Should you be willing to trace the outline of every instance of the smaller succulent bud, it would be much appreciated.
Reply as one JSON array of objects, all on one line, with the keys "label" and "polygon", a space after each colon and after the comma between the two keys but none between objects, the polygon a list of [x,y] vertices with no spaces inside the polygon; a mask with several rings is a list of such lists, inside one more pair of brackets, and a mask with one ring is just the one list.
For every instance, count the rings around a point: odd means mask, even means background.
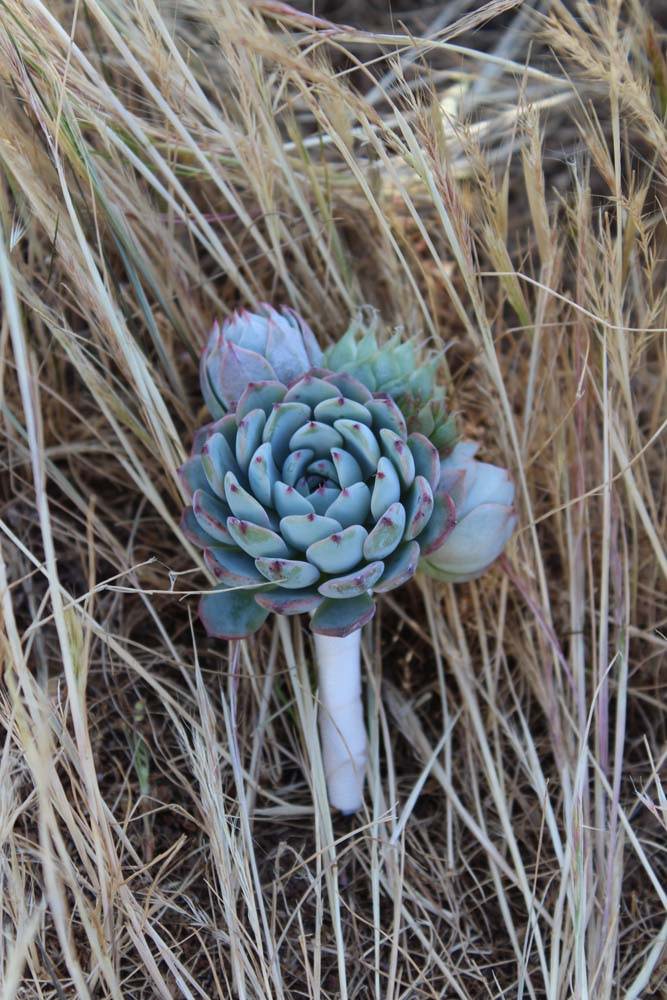
[{"label": "smaller succulent bud", "polygon": [[444,388],[438,383],[437,374],[440,358],[423,353],[414,337],[404,341],[401,331],[389,337],[385,334],[379,314],[369,307],[363,307],[353,319],[346,332],[325,354],[325,366],[338,372],[345,372],[362,382],[373,394],[387,394],[396,402],[406,422],[409,431],[421,433],[428,438],[441,454],[447,454],[458,440],[455,419],[447,408]]},{"label": "smaller succulent bud", "polygon": [[263,303],[257,315],[241,308],[221,325],[216,321],[200,362],[200,378],[202,393],[213,418],[218,418],[233,410],[249,383],[273,381],[288,385],[322,363],[322,353],[313,333],[303,319],[289,307],[282,307],[280,311]]},{"label": "smaller succulent bud", "polygon": [[517,517],[513,504],[515,488],[507,470],[475,459],[474,455],[478,446],[469,442],[460,442],[441,464],[440,489],[448,493],[456,508],[456,524],[441,545],[422,560],[420,567],[431,576],[446,582],[463,582],[478,577],[498,558],[516,528]]}]

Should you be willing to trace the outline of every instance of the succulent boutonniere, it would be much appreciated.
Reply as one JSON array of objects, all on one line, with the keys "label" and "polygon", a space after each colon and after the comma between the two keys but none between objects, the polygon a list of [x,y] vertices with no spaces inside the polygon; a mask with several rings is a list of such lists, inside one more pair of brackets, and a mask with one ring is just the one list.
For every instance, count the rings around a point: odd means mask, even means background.
[{"label": "succulent boutonniere", "polygon": [[270,614],[309,614],[318,667],[322,750],[331,805],[351,814],[361,806],[366,758],[366,741],[361,704],[360,663],[361,628],[375,615],[375,596],[409,581],[418,568],[452,583],[477,577],[502,551],[516,524],[513,484],[505,470],[475,460],[475,446],[458,442],[433,362],[419,366],[414,343],[396,337],[378,344],[378,318],[363,310],[340,340],[324,356],[310,328],[292,309],[264,306],[257,315],[243,310],[213,329],[201,359],[201,390],[214,420],[196,433],[192,455],[180,471],[191,502],[182,516],[185,534],[204,549],[204,560],[220,583],[200,600],[200,617],[210,636],[242,639],[257,631]]}]

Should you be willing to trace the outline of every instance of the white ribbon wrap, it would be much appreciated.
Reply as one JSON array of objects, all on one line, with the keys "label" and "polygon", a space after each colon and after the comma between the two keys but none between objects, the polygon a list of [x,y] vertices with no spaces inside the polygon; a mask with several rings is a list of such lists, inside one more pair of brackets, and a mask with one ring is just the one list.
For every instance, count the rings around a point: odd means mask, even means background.
[{"label": "white ribbon wrap", "polygon": [[361,696],[361,629],[345,637],[314,635],[319,681],[319,724],[323,761],[330,805],[346,814],[352,814],[361,808],[367,756],[367,742]]}]

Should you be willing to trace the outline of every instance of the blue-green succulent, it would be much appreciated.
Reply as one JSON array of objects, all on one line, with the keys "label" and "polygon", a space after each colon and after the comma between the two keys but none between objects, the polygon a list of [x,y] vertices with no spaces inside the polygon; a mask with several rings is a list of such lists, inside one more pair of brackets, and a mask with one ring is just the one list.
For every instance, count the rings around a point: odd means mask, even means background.
[{"label": "blue-green succulent", "polygon": [[403,413],[409,430],[421,432],[432,442],[441,454],[446,455],[457,442],[455,419],[447,410],[445,390],[437,381],[438,358],[423,358],[414,338],[405,339],[400,331],[387,339],[382,339],[382,326],[379,315],[373,310],[365,308],[359,311],[341,338],[325,352],[323,365],[333,370],[346,372],[363,382],[371,391],[390,394]]},{"label": "blue-green succulent", "polygon": [[217,589],[201,597],[200,616],[210,635],[228,638],[246,637],[260,627],[271,611],[283,614],[311,613],[312,632],[342,637],[359,628],[374,615],[373,593],[388,591],[408,580],[416,571],[420,557],[437,549],[454,525],[454,504],[440,488],[440,461],[437,449],[422,433],[409,431],[399,406],[387,391],[372,391],[352,374],[316,368],[287,386],[276,378],[249,382],[232,410],[205,427],[196,436],[192,456],[180,470],[191,501],[181,522],[188,537],[203,548],[205,561],[219,582]]}]

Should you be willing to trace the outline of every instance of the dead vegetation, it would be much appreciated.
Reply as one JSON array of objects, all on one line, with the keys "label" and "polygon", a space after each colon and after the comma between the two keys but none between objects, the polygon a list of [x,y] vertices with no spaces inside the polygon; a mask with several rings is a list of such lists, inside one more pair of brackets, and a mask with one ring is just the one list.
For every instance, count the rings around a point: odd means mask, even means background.
[{"label": "dead vegetation", "polygon": [[[484,998],[642,998],[665,995],[667,928],[664,686],[667,643],[667,370],[664,189],[667,172],[667,71],[662,27],[643,3],[454,2],[413,5],[310,3],[0,0],[0,248],[3,468],[0,522],[3,686],[0,703],[0,957],[3,997]],[[521,527],[505,559],[479,582],[452,588],[421,580],[385,599],[364,643],[370,753],[367,811],[351,821],[328,815],[319,759],[309,637],[299,620],[269,623],[256,641],[231,648],[205,640],[194,617],[195,595],[210,582],[178,527],[181,499],[175,472],[204,416],[196,378],[196,357],[214,316],[264,299],[295,305],[325,342],[340,334],[352,309],[367,301],[444,353],[442,368],[464,431],[516,475]]]}]

